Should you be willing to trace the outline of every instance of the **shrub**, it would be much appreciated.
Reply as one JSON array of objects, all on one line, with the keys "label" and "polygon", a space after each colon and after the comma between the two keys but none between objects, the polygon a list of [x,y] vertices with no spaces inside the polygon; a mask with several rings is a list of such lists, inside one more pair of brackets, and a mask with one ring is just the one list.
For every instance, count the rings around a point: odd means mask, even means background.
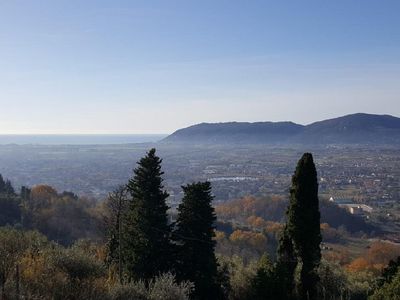
[{"label": "shrub", "polygon": [[382,287],[375,291],[375,293],[368,299],[373,300],[385,300],[389,299],[394,300],[399,300],[400,298],[400,270],[393,279],[389,282],[385,283]]},{"label": "shrub", "polygon": [[131,282],[125,285],[117,285],[112,288],[110,292],[110,298],[113,300],[129,300],[133,299],[138,300],[188,300],[191,292],[193,291],[194,285],[191,283],[186,281],[179,283],[176,282],[175,276],[170,273],[165,273],[152,280],[150,280],[147,287],[144,281]]}]

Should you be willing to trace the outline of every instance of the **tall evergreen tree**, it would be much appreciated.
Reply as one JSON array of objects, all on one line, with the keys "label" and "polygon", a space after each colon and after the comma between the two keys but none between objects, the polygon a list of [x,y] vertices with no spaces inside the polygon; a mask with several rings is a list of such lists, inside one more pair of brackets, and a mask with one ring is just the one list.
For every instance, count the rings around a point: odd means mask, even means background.
[{"label": "tall evergreen tree", "polygon": [[313,159],[312,154],[306,152],[299,161],[292,179],[292,186],[290,192],[290,201],[287,213],[287,220],[286,229],[289,239],[292,241],[299,265],[300,269],[300,278],[298,288],[299,295],[301,299],[316,299],[317,295],[316,287],[319,280],[316,270],[319,265],[321,257],[320,244],[322,239],[320,229],[320,218],[318,194],[318,185],[316,168]]},{"label": "tall evergreen tree", "polygon": [[275,298],[277,299],[291,299],[294,297],[295,283],[295,272],[298,262],[295,252],[293,242],[291,238],[288,233],[287,227],[286,225],[279,240],[278,253],[278,257],[277,262],[275,268],[275,275],[277,279],[278,285],[281,291],[280,295]]},{"label": "tall evergreen tree", "polygon": [[138,162],[138,166],[134,171],[134,175],[127,185],[127,189],[131,196],[125,224],[123,229],[124,235],[124,252],[123,254],[129,279],[148,279],[152,278],[160,273],[168,271],[170,266],[170,247],[171,227],[168,222],[166,198],[169,196],[167,192],[163,190],[161,165],[162,161],[156,154],[156,150],[152,149]]},{"label": "tall evergreen tree", "polygon": [[5,183],[5,185],[4,189],[6,194],[11,195],[16,195],[14,187],[12,185],[11,181],[7,179]]},{"label": "tall evergreen tree", "polygon": [[0,226],[9,225],[13,225],[21,221],[21,205],[20,207],[21,201],[17,196],[11,183],[9,180],[4,181],[3,177],[0,174]]},{"label": "tall evergreen tree", "polygon": [[5,188],[6,182],[5,183],[4,179],[0,173],[0,193],[4,193],[5,192]]},{"label": "tall evergreen tree", "polygon": [[4,193],[8,195],[16,195],[15,191],[10,180],[4,180],[4,179],[0,173],[0,193]]},{"label": "tall evergreen tree", "polygon": [[30,198],[31,189],[25,186],[22,186],[20,191],[20,195],[23,201],[28,201]]},{"label": "tall evergreen tree", "polygon": [[196,299],[219,299],[221,296],[221,290],[219,286],[219,280],[217,268],[218,266],[214,251],[216,243],[214,239],[215,234],[214,229],[216,218],[215,212],[211,204],[213,197],[211,194],[211,184],[208,182],[199,182],[183,186],[184,196],[182,202],[178,208],[178,215],[174,235],[177,245],[178,252],[177,259],[177,275],[180,280],[189,280],[195,284],[195,290],[193,296]]},{"label": "tall evergreen tree", "polygon": [[285,295],[285,290],[280,289],[281,285],[280,278],[276,276],[276,271],[266,252],[260,259],[258,263],[256,274],[253,279],[252,282],[253,299],[261,300],[268,299],[282,299],[282,295]]}]

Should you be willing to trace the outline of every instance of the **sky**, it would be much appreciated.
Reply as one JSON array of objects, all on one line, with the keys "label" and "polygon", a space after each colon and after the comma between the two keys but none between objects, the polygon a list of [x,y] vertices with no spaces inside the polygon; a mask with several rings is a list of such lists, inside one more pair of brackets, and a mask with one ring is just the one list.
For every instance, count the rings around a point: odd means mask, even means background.
[{"label": "sky", "polygon": [[292,121],[303,124],[357,112],[400,115],[400,0],[338,0],[332,1],[310,0],[260,0],[180,0],[141,1],[129,0],[0,0],[0,134],[22,134],[171,133],[177,129],[202,122],[249,121]]}]

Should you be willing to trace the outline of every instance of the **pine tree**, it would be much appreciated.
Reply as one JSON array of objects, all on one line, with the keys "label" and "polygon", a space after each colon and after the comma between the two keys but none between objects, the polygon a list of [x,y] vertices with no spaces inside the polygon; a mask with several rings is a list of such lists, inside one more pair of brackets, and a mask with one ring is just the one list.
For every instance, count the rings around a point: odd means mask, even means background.
[{"label": "pine tree", "polygon": [[28,201],[30,198],[31,189],[25,186],[22,186],[20,192],[21,199],[24,201]]},{"label": "pine tree", "polygon": [[184,196],[182,202],[178,208],[178,215],[174,235],[177,245],[178,252],[177,259],[177,275],[180,280],[189,280],[195,284],[195,290],[192,296],[196,299],[216,299],[220,298],[221,289],[219,287],[218,266],[214,251],[216,243],[214,239],[215,233],[215,229],[214,224],[216,220],[214,209],[211,204],[213,197],[211,194],[211,184],[208,182],[199,182],[183,186]]},{"label": "pine tree", "polygon": [[0,174],[0,188],[1,192],[0,193],[0,226],[9,225],[13,225],[21,221],[21,202],[20,198],[16,195],[11,183],[9,180],[4,181],[4,180]]},{"label": "pine tree", "polygon": [[171,227],[168,222],[166,198],[170,195],[163,190],[161,165],[162,161],[155,153],[156,149],[152,149],[138,162],[138,166],[134,171],[134,175],[127,185],[127,189],[131,196],[128,206],[127,219],[123,229],[124,241],[124,250],[123,254],[127,270],[127,274],[130,279],[143,279],[147,280],[169,270],[170,266],[170,245]]},{"label": "pine tree", "polygon": [[290,201],[287,213],[287,221],[286,228],[289,239],[293,242],[295,252],[301,267],[298,291],[301,299],[316,299],[316,287],[319,280],[316,270],[319,265],[321,257],[320,245],[321,241],[320,224],[320,218],[318,194],[318,187],[317,174],[311,153],[305,153],[299,161],[292,179],[292,186],[290,192]]},{"label": "pine tree", "polygon": [[4,193],[11,196],[11,195],[15,196],[16,194],[14,189],[10,180],[4,180],[4,179],[0,173],[0,193]]},{"label": "pine tree", "polygon": [[12,185],[11,181],[7,179],[5,183],[4,192],[8,195],[14,195],[12,196],[16,195],[14,187]]},{"label": "pine tree", "polygon": [[5,191],[5,186],[6,184],[1,174],[0,175],[0,193],[4,193]]},{"label": "pine tree", "polygon": [[278,293],[280,292],[277,288],[277,280],[274,267],[269,258],[267,254],[268,253],[264,253],[260,259],[258,263],[256,274],[252,281],[252,289],[254,294],[252,298],[254,299],[258,299],[262,300],[267,299],[280,299]]}]

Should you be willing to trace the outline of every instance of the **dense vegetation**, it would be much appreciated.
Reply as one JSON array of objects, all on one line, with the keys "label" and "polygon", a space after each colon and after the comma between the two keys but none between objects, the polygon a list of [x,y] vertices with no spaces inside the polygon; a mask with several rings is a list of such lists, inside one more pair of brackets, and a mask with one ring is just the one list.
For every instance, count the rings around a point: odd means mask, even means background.
[{"label": "dense vegetation", "polygon": [[366,242],[365,237],[373,237],[375,228],[364,221],[325,201],[319,201],[316,171],[311,154],[305,154],[300,160],[293,176],[289,201],[281,197],[257,198],[247,197],[213,208],[210,182],[196,182],[182,187],[184,197],[177,210],[169,213],[166,201],[168,196],[163,187],[161,160],[152,148],[139,162],[127,184],[118,188],[102,203],[79,197],[70,192],[58,192],[48,185],[40,185],[15,191],[10,181],[0,178],[0,277],[1,299],[279,299],[392,299],[398,299],[400,287],[400,246],[382,241]]}]

